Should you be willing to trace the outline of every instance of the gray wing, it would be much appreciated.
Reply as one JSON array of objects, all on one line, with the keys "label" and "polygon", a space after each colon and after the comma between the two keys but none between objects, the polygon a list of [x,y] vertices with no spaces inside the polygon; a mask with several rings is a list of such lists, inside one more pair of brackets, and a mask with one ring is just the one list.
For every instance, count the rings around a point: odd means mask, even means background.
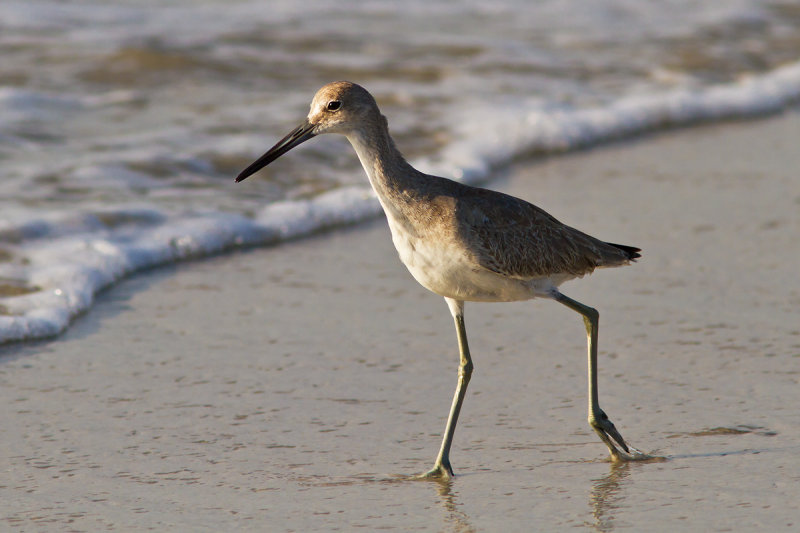
[{"label": "gray wing", "polygon": [[551,275],[556,273],[580,276],[590,273],[597,267],[625,265],[635,257],[618,246],[604,242],[563,224],[543,210],[525,201],[499,192],[477,188],[469,187],[462,190],[456,199],[456,217],[461,239],[474,255],[475,260],[484,268],[508,276],[525,279]]}]

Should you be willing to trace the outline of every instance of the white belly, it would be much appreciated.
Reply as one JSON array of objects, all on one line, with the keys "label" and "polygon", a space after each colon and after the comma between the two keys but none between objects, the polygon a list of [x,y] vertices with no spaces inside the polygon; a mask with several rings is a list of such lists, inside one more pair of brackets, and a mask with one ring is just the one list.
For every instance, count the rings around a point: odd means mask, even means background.
[{"label": "white belly", "polygon": [[493,302],[526,300],[539,296],[550,296],[553,286],[549,279],[522,280],[506,277],[488,270],[478,265],[457,242],[445,242],[438,240],[416,238],[401,230],[390,222],[394,244],[402,261],[416,280],[427,289],[444,297],[465,301],[478,301]]}]

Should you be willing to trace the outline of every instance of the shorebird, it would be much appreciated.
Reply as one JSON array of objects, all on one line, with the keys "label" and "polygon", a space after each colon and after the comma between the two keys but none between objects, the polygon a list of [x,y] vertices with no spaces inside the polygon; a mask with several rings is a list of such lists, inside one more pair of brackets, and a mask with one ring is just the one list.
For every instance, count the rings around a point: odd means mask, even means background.
[{"label": "shorebird", "polygon": [[314,96],[306,120],[240,173],[235,182],[242,181],[290,150],[317,135],[328,133],[342,134],[350,141],[384,210],[395,246],[403,263],[420,285],[445,298],[455,323],[460,357],[457,385],[439,452],[432,469],[420,477],[449,478],[453,476],[450,452],[456,425],[473,369],[464,320],[465,301],[503,302],[545,298],[557,301],[583,316],[588,340],[588,422],[609,449],[612,460],[635,460],[648,457],[627,444],[599,404],[597,368],[598,311],[564,295],[558,288],[565,281],[591,273],[595,268],[623,266],[640,257],[640,248],[604,242],[563,224],[540,208],[516,197],[420,172],[411,166],[400,153],[389,133],[388,121],[381,113],[373,96],[361,86],[341,80],[324,86]]}]

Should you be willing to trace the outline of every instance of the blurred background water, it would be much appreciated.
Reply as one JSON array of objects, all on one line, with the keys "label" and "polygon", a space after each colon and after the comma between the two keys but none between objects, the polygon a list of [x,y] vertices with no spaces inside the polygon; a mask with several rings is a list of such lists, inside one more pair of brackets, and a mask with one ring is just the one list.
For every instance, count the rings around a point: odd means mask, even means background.
[{"label": "blurred background water", "polygon": [[734,0],[674,0],[669,2],[550,0],[502,0],[494,2],[309,0],[305,2],[240,0],[94,1],[3,0],[0,13],[0,342],[39,337],[61,332],[74,315],[90,307],[96,291],[141,268],[249,244],[271,243],[329,225],[371,216],[378,212],[356,158],[343,139],[321,137],[237,187],[232,177],[303,119],[316,88],[343,78],[366,86],[376,97],[402,152],[419,167],[465,180],[486,180],[492,168],[535,153],[565,150],[663,127],[778,111],[800,98],[800,1]]}]

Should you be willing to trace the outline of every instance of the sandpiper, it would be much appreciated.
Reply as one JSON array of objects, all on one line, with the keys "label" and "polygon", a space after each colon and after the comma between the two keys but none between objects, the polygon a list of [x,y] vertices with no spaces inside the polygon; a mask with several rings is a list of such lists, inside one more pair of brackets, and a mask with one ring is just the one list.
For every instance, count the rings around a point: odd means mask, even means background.
[{"label": "sandpiper", "polygon": [[444,178],[425,174],[412,167],[399,152],[389,133],[388,124],[370,93],[357,84],[339,80],[322,87],[314,97],[306,120],[237,176],[236,182],[244,180],[288,151],[316,135],[336,132],[345,136],[353,146],[386,215],[394,244],[403,263],[422,286],[445,298],[455,322],[460,356],[457,385],[441,446],[433,468],[421,476],[450,478],[453,474],[449,456],[457,421],[473,368],[464,321],[465,301],[504,302],[543,298],[554,300],[583,315],[588,339],[588,422],[608,448],[613,460],[634,460],[648,457],[627,444],[599,404],[597,369],[598,311],[564,295],[558,288],[565,281],[591,273],[595,268],[623,266],[640,257],[640,248],[604,242],[563,224],[541,209],[523,200],[499,192],[470,186]]}]

